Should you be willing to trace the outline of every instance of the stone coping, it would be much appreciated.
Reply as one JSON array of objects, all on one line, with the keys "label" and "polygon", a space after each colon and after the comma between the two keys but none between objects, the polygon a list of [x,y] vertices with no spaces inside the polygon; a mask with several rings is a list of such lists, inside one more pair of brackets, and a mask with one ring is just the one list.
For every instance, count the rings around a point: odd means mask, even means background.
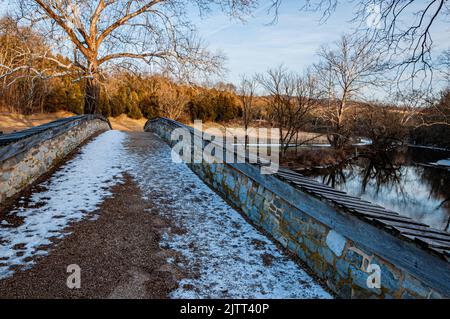
[{"label": "stone coping", "polygon": [[108,119],[100,115],[80,115],[60,119],[24,130],[17,132],[0,135],[0,163],[23,152],[44,141],[57,136],[84,122],[92,120],[100,120],[106,122],[111,129],[111,125]]}]

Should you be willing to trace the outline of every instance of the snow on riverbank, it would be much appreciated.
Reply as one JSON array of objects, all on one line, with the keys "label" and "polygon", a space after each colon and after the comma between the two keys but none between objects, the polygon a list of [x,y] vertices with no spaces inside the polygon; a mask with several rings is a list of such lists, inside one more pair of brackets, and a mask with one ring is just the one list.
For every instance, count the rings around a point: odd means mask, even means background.
[{"label": "snow on riverbank", "polygon": [[[123,143],[126,137],[125,133],[117,131],[107,131],[82,148],[82,152],[57,171],[49,180],[42,184],[47,190],[32,195],[28,208],[20,207],[9,213],[23,218],[23,223],[17,227],[10,227],[4,224],[0,225],[0,279],[9,276],[14,272],[9,268],[16,265],[31,266],[33,257],[47,254],[47,250],[40,250],[39,247],[50,244],[50,237],[64,237],[62,230],[72,222],[80,221],[89,212],[93,212],[104,199],[111,194],[108,189],[119,181],[123,170],[121,163],[124,154]],[[118,176],[115,181],[112,176]]]},{"label": "snow on riverbank", "polygon": [[148,142],[145,146],[135,147],[129,138],[129,151],[133,154],[135,167],[131,172],[141,187],[146,197],[152,201],[156,210],[174,220],[185,232],[179,235],[168,232],[160,244],[181,253],[188,259],[188,264],[178,265],[189,269],[198,268],[199,277],[181,280],[179,288],[172,293],[172,298],[328,298],[332,297],[303,270],[299,266],[282,254],[274,244],[245,221],[243,217],[223,200],[197,177],[185,164],[176,164],[171,161],[170,148],[163,142],[150,135]]}]

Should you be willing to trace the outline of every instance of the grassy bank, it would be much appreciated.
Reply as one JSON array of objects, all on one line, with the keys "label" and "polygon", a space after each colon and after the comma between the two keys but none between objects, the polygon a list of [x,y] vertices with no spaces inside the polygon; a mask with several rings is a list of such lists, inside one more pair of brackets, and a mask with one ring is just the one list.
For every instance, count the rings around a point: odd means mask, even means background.
[{"label": "grassy bank", "polygon": [[[62,118],[76,115],[74,113],[63,111],[53,113],[44,113],[28,115],[24,115],[11,113],[0,113],[0,132],[7,134],[16,131],[20,131],[29,128],[47,123]],[[144,124],[147,120],[145,118],[137,119],[132,119],[125,115],[121,115],[115,118],[111,117],[109,119],[113,128],[113,129],[125,131],[143,131]]]}]

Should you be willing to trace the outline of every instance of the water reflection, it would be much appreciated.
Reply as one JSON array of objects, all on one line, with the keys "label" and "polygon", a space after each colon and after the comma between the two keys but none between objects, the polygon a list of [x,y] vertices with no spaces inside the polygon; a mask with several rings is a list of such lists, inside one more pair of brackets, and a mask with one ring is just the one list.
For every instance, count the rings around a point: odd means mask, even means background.
[{"label": "water reflection", "polygon": [[436,228],[450,232],[450,171],[441,168],[427,167],[416,163],[423,163],[423,159],[434,161],[440,158],[449,158],[449,152],[440,152],[443,154],[429,154],[434,151],[426,150],[409,149],[394,153],[360,157],[356,160],[330,169],[321,169],[310,171],[308,174],[321,182],[340,190],[346,191],[351,194],[381,205],[389,209]]}]

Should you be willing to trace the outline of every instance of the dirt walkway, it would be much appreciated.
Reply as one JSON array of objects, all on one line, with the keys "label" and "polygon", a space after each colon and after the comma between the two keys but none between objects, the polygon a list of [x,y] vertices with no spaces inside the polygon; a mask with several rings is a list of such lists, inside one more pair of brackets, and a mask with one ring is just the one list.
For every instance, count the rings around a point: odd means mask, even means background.
[{"label": "dirt walkway", "polygon": [[[10,278],[0,281],[0,298],[166,298],[169,292],[176,288],[177,281],[182,275],[173,266],[166,263],[168,257],[176,258],[176,254],[168,250],[161,249],[159,245],[162,230],[170,226],[170,221],[154,213],[145,212],[151,208],[142,200],[141,191],[127,174],[123,185],[113,186],[113,196],[105,201],[95,214],[98,218],[86,219],[67,228],[66,232],[73,233],[61,240],[55,239],[51,245],[55,247],[48,256],[40,258],[34,267],[27,271],[20,271]],[[69,275],[66,271],[69,264],[78,264],[81,269],[81,289],[67,289],[66,280]]]}]

